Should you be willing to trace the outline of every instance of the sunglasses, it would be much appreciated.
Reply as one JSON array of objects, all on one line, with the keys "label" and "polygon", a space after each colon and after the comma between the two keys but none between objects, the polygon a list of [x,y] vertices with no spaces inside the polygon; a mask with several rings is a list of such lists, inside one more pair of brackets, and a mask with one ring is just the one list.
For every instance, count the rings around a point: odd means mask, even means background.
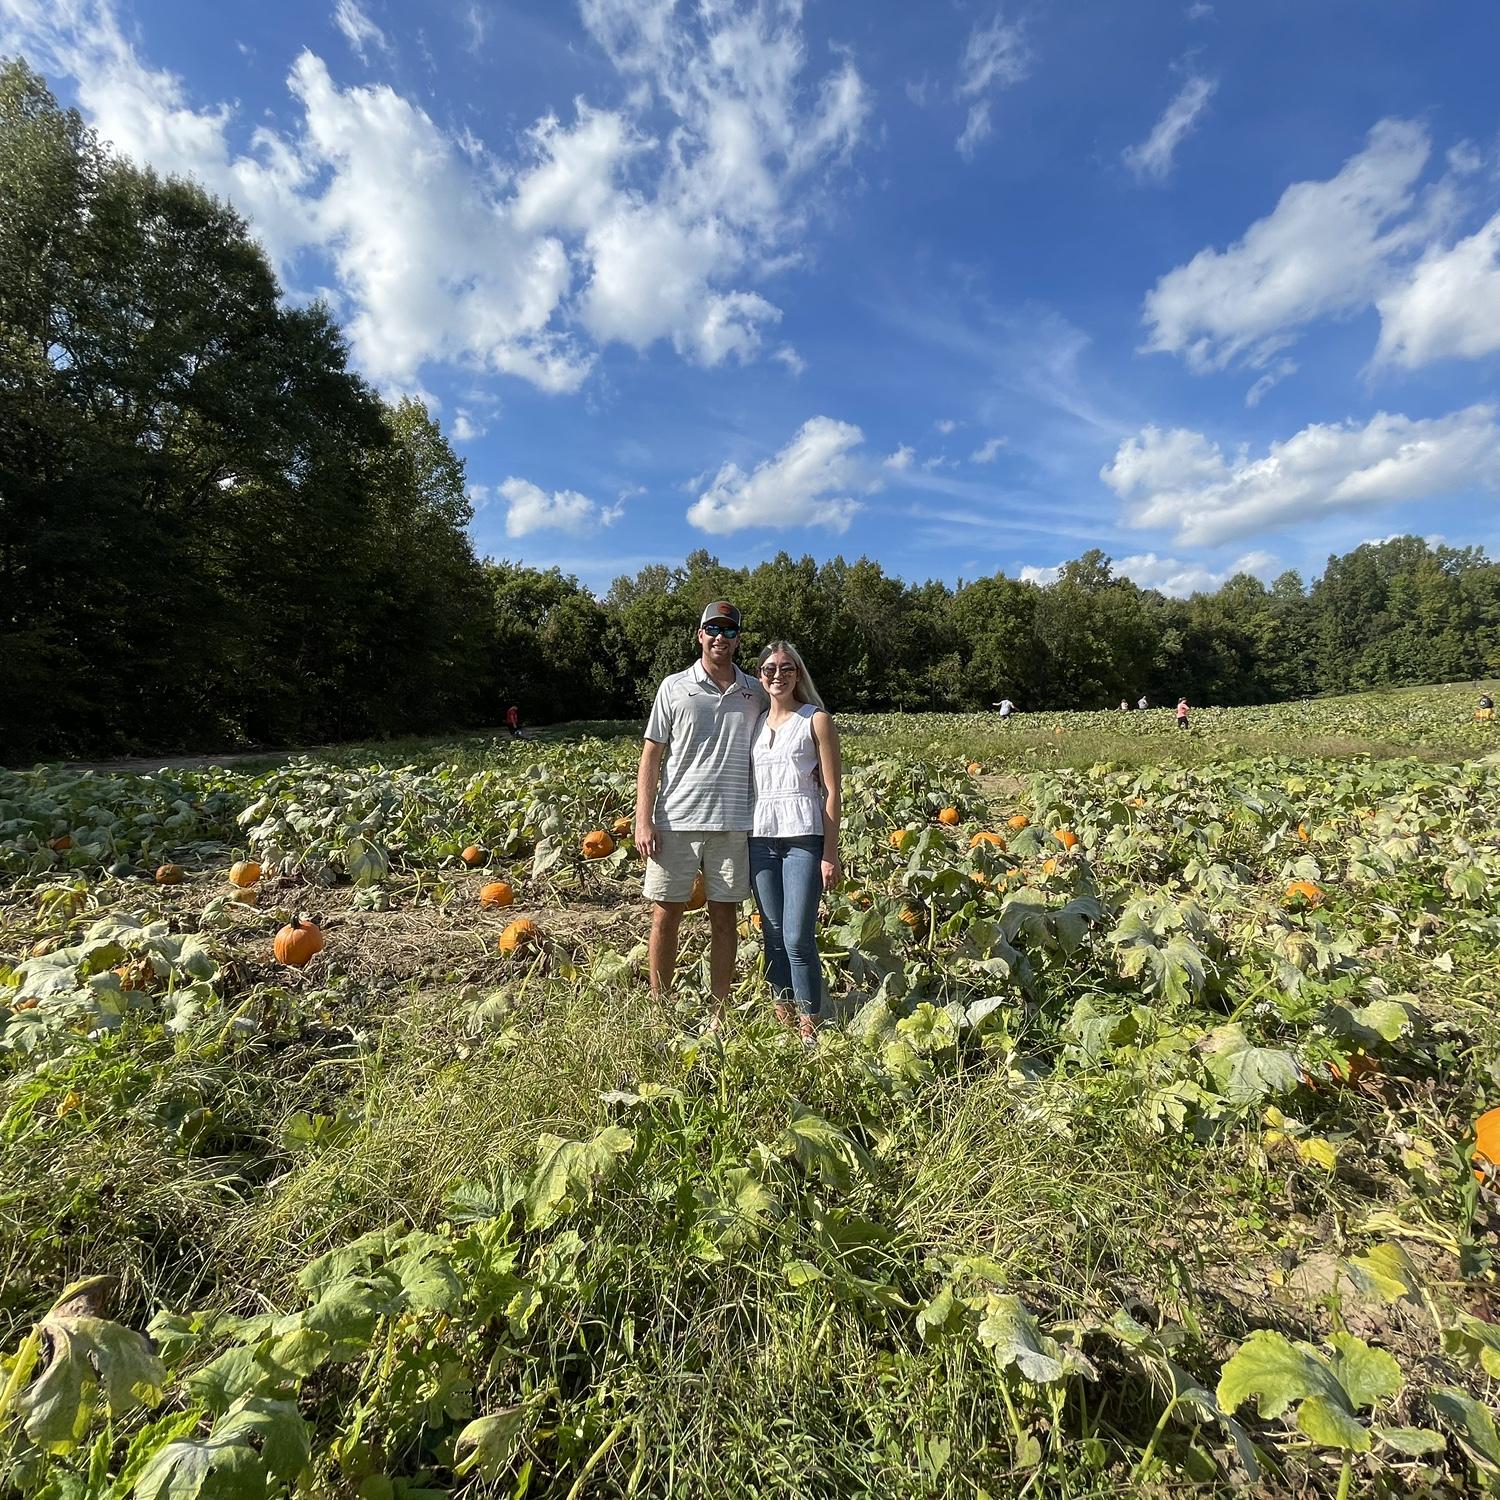
[{"label": "sunglasses", "polygon": [[712,637],[722,636],[729,640],[736,640],[740,634],[739,627],[712,622],[705,624],[701,627],[705,633]]},{"label": "sunglasses", "polygon": [[786,663],[780,665],[768,664],[761,667],[760,675],[767,678],[774,678],[778,676],[794,676],[797,672],[797,668],[794,664]]}]

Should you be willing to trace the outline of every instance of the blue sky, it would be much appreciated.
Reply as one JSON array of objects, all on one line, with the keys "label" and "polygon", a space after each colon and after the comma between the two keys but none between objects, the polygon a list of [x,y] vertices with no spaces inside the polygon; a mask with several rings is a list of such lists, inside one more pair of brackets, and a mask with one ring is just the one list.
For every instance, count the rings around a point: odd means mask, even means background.
[{"label": "blue sky", "polygon": [[256,0],[0,0],[0,52],[24,54],[118,148],[163,170],[192,173],[246,214],[293,298],[326,297],[349,332],[357,365],[387,394],[421,394],[468,465],[479,553],[567,569],[601,592],[615,575],[704,546],[736,565],[776,554],[871,555],[901,577],[1049,576],[1056,563],[1099,545],[1129,577],[1180,595],[1236,571],[1319,573],[1328,553],[1406,530],[1500,551],[1500,106],[1493,82],[1500,8],[1465,3],[1014,4],[844,0]]}]

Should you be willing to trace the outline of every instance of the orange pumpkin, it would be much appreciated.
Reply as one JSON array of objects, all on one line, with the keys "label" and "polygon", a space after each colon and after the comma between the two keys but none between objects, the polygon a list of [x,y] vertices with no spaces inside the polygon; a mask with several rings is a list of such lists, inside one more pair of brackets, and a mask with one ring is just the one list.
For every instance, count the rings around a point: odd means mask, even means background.
[{"label": "orange pumpkin", "polygon": [[501,880],[487,883],[480,889],[479,898],[481,907],[486,908],[506,907],[514,903],[514,895],[513,888],[509,882]]},{"label": "orange pumpkin", "polygon": [[937,815],[937,821],[946,826],[956,825],[961,819],[957,808],[952,806],[941,809]]},{"label": "orange pumpkin", "polygon": [[701,909],[707,905],[706,887],[703,874],[700,870],[696,877],[685,910],[694,911]]},{"label": "orange pumpkin", "polygon": [[906,925],[915,930],[925,927],[927,923],[926,916],[920,908],[912,906],[905,906],[900,913],[900,920]]},{"label": "orange pumpkin", "polygon": [[[1489,1109],[1475,1121],[1475,1149],[1471,1158],[1477,1163],[1488,1162],[1493,1168],[1500,1169],[1500,1107]],[[1484,1181],[1484,1172],[1476,1168],[1475,1175],[1480,1181]]]},{"label": "orange pumpkin", "polygon": [[975,832],[969,842],[969,848],[974,848],[988,845],[1004,851],[1007,847],[1005,837],[997,832],[987,831]]},{"label": "orange pumpkin", "polygon": [[64,835],[49,841],[48,847],[55,852],[65,852],[73,848],[73,841],[70,835]]},{"label": "orange pumpkin", "polygon": [[903,849],[907,840],[911,835],[911,831],[906,829],[894,829],[889,836],[889,841],[892,846],[899,851]]},{"label": "orange pumpkin", "polygon": [[1296,832],[1296,836],[1300,841],[1307,842],[1309,838],[1308,826],[1304,823],[1299,823]]},{"label": "orange pumpkin", "polygon": [[289,967],[303,967],[324,948],[325,942],[321,930],[315,923],[294,917],[290,923],[280,929],[273,942],[273,953],[278,962]]},{"label": "orange pumpkin", "polygon": [[174,885],[182,882],[184,878],[184,871],[180,865],[172,864],[164,864],[155,871],[155,882],[160,885]]},{"label": "orange pumpkin", "polygon": [[1008,821],[1008,827],[1013,831],[1020,831],[1029,826],[1030,819],[1024,814],[1018,813],[1012,816]]},{"label": "orange pumpkin", "polygon": [[585,858],[592,860],[604,858],[613,853],[616,847],[615,839],[603,830],[595,830],[588,833],[582,841],[582,851]]},{"label": "orange pumpkin", "polygon": [[1076,847],[1079,841],[1077,835],[1069,829],[1063,828],[1054,831],[1054,836],[1068,851]]},{"label": "orange pumpkin", "polygon": [[229,880],[236,886],[242,888],[252,886],[262,877],[262,867],[257,861],[241,861],[234,863],[229,872]]},{"label": "orange pumpkin", "polygon": [[485,852],[477,846],[471,845],[462,850],[460,857],[463,863],[470,868],[476,867],[484,863],[486,858]]},{"label": "orange pumpkin", "polygon": [[503,953],[515,953],[540,942],[542,934],[536,924],[529,918],[518,918],[507,925],[498,941],[499,951]]},{"label": "orange pumpkin", "polygon": [[969,775],[976,776],[980,774],[982,770],[981,764],[976,761],[970,761],[966,768]]},{"label": "orange pumpkin", "polygon": [[1307,880],[1298,880],[1289,884],[1284,895],[1284,904],[1294,905],[1300,902],[1310,907],[1321,906],[1325,893],[1314,883]]},{"label": "orange pumpkin", "polygon": [[989,884],[987,877],[982,870],[974,870],[969,873],[969,879],[973,882],[979,885],[984,886]]},{"label": "orange pumpkin", "polygon": [[1050,857],[1043,860],[1042,865],[1043,874],[1049,876],[1055,874],[1057,869],[1057,863],[1056,859]]},{"label": "orange pumpkin", "polygon": [[612,828],[616,840],[631,837],[633,833],[633,823],[629,817],[622,816],[615,819]]}]

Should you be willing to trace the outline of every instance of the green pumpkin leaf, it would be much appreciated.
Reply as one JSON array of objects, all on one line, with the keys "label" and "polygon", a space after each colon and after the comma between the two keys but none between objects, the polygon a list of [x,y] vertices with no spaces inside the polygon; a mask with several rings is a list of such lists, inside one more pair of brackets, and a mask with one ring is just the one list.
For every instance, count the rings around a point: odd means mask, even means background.
[{"label": "green pumpkin leaf", "polygon": [[1388,1241],[1350,1259],[1347,1263],[1351,1278],[1359,1290],[1386,1303],[1394,1303],[1404,1299],[1414,1301],[1418,1299],[1420,1283],[1419,1273],[1405,1250],[1397,1243]]},{"label": "green pumpkin leaf", "polygon": [[1450,1387],[1435,1387],[1428,1392],[1429,1405],[1457,1439],[1472,1462],[1487,1476],[1500,1476],[1500,1437],[1493,1415],[1487,1407],[1460,1390]]},{"label": "green pumpkin leaf", "polygon": [[142,1471],[132,1492],[136,1500],[196,1500],[200,1496],[223,1500],[262,1500],[272,1492],[273,1480],[289,1485],[307,1466],[310,1459],[310,1430],[293,1402],[251,1395],[234,1404],[204,1438],[177,1440],[160,1449]]},{"label": "green pumpkin leaf", "polygon": [[1062,1379],[1069,1370],[1058,1342],[1041,1332],[1032,1315],[1016,1297],[1011,1295],[994,1295],[985,1299],[986,1312],[977,1329],[980,1342],[990,1349],[1002,1369],[1014,1366],[1022,1377],[1037,1384],[1048,1384]]},{"label": "green pumpkin leaf", "polygon": [[539,1229],[591,1202],[596,1191],[614,1172],[634,1148],[634,1136],[621,1125],[601,1127],[589,1140],[569,1140],[545,1134],[538,1141],[539,1162],[524,1199],[528,1229]]}]

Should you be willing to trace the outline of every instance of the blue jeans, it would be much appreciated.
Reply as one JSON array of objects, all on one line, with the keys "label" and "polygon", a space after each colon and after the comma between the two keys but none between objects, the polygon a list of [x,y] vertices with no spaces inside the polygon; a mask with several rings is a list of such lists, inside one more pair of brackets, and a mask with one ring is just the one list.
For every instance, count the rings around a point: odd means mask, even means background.
[{"label": "blue jeans", "polygon": [[823,976],[816,944],[816,926],[822,889],[821,859],[824,841],[821,835],[791,838],[752,838],[748,841],[751,879],[762,922],[768,980],[778,998],[791,994],[800,1013],[817,1016],[823,996]]}]

